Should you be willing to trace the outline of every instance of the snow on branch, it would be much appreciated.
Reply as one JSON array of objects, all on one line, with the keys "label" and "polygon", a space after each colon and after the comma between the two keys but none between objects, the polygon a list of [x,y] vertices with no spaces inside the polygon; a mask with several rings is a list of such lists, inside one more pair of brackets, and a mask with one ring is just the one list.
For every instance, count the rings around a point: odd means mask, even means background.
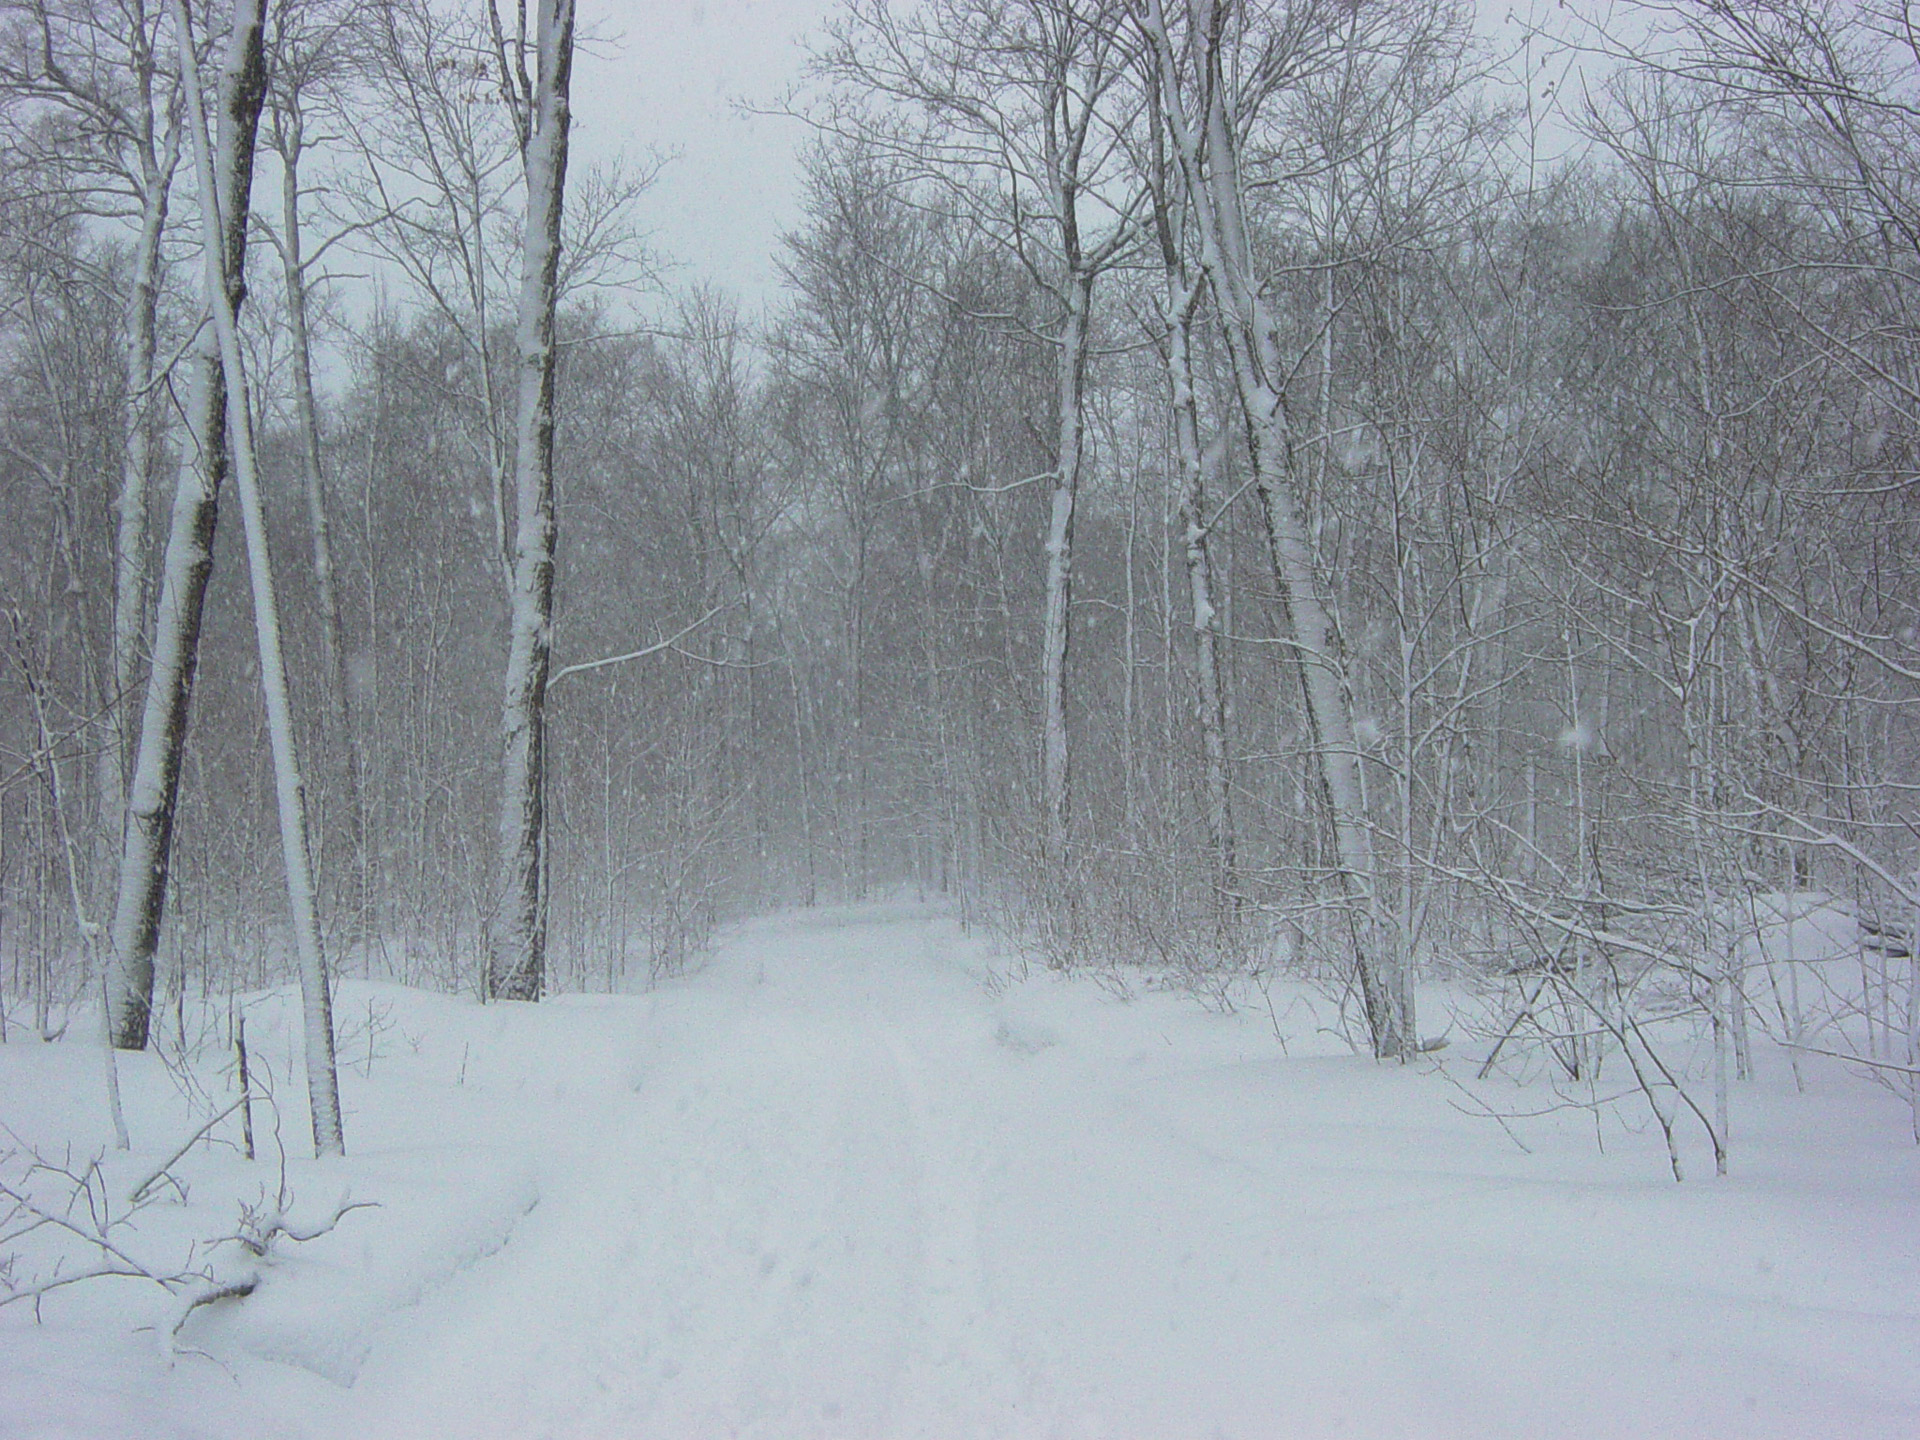
[{"label": "snow on branch", "polygon": [[166,1319],[156,1328],[164,1355],[177,1355],[179,1333],[194,1311],[223,1300],[242,1298],[256,1291],[279,1241],[308,1242],[331,1232],[347,1213],[373,1205],[344,1196],[319,1217],[301,1222],[291,1216],[293,1197],[282,1180],[270,1201],[263,1186],[257,1203],[240,1202],[238,1220],[230,1233],[187,1241],[184,1255],[178,1261],[160,1257],[150,1236],[144,1238],[137,1218],[155,1204],[163,1178],[185,1195],[171,1168],[234,1107],[229,1107],[201,1126],[158,1167],[118,1193],[108,1182],[101,1153],[77,1166],[70,1160],[55,1161],[28,1147],[0,1155],[0,1305],[30,1304],[38,1320],[43,1299],[62,1289],[99,1280],[130,1279],[156,1286],[170,1301]]},{"label": "snow on branch", "polygon": [[683,639],[721,614],[738,607],[741,602],[736,599],[713,608],[672,635],[638,650],[566,666],[551,675],[546,683],[545,690],[549,694],[559,681],[571,675],[590,672],[641,659],[673,648]]}]

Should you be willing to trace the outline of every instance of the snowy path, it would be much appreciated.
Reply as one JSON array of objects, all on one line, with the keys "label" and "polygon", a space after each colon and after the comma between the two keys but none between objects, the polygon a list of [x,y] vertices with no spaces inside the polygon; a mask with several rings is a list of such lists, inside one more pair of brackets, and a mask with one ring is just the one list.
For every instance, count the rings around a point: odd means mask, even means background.
[{"label": "snowy path", "polygon": [[428,1306],[419,1340],[376,1357],[361,1377],[362,1433],[464,1436],[1033,1436],[1590,1435],[1597,1414],[1607,1435],[1912,1434],[1920,1388],[1903,1378],[1891,1413],[1885,1388],[1920,1343],[1917,1294],[1873,1273],[1873,1245],[1914,1279],[1913,1209],[1853,1217],[1857,1230],[1836,1248],[1776,1195],[1673,1188],[1654,1166],[1564,1150],[1549,1167],[1514,1150],[1492,1125],[1453,1113],[1442,1084],[1334,1054],[1282,1060],[1264,1027],[1165,996],[1119,1006],[1092,988],[1039,980],[995,1001],[948,923],[882,913],[750,927],[703,976],[660,993],[637,1028],[631,1088],[588,1090],[542,1201],[485,1282]]},{"label": "snowy path", "polygon": [[494,1009],[389,990],[405,1045],[347,1078],[354,1189],[385,1206],[288,1262],[262,1294],[198,1325],[193,1337],[232,1368],[182,1363],[120,1421],[21,1433],[341,1437],[616,1437],[889,1440],[893,1437],[1460,1437],[1910,1436],[1920,1429],[1920,1164],[1886,1115],[1795,1096],[1751,1103],[1737,1179],[1672,1186],[1653,1140],[1610,1123],[1603,1157],[1584,1114],[1519,1123],[1533,1153],[1455,1108],[1441,1079],[1357,1060],[1298,1012],[1284,1057],[1264,1014],[1217,1015],[1170,994],[1118,1002],[1087,981],[982,985],[988,951],[939,918],[893,908],[764,922],[741,930],[701,973],[642,997],[583,997]]},{"label": "snowy path", "polygon": [[512,1240],[513,1260],[477,1300],[453,1299],[420,1344],[374,1361],[360,1378],[372,1432],[462,1435],[843,1435],[995,1433],[1020,1414],[1020,1367],[984,1310],[980,1224],[984,1143],[1027,1098],[979,1060],[994,1047],[990,1003],[975,978],[930,947],[926,926],[899,922],[756,930],[706,973],[650,1007],[637,1035],[632,1082],[612,1095],[591,1092],[539,1206]]}]

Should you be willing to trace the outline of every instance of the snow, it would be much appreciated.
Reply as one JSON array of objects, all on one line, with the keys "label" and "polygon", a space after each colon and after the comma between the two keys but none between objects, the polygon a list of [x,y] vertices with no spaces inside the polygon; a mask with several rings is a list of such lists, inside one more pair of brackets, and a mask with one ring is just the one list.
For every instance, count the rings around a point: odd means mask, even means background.
[{"label": "snow", "polygon": [[1571,724],[1561,729],[1556,738],[1556,744],[1561,750],[1584,752],[1592,750],[1594,742],[1594,732],[1586,722],[1577,720]]},{"label": "snow", "polygon": [[[183,1437],[1092,1437],[1913,1436],[1920,1421],[1920,1164],[1898,1100],[1823,1061],[1801,1096],[1775,1055],[1739,1093],[1732,1179],[1675,1185],[1640,1110],[1551,1109],[1545,1090],[1471,1081],[1478,1055],[1449,1052],[1447,1075],[1354,1057],[1312,989],[1280,982],[1248,1002],[1228,1012],[1125,976],[1065,979],[1019,966],[934,911],[897,905],[793,915],[740,927],[696,974],[644,994],[494,1005],[348,981],[338,991],[348,1158],[286,1163],[295,1214],[329,1213],[344,1193],[373,1202],[315,1241],[278,1250],[256,1295],[196,1313],[171,1364],[141,1327],[165,1318],[164,1296],[130,1282],[98,1282],[0,1312],[0,1436]],[[25,1141],[88,1155],[106,1139],[95,1049],[20,1039],[0,1048],[0,1117]],[[231,1230],[235,1201],[275,1191],[279,1168],[269,1138],[259,1163],[200,1146],[177,1169],[188,1188],[140,1212],[142,1254]],[[136,1173],[193,1130],[190,1086],[149,1053],[123,1063]],[[303,1137],[294,998],[252,996],[247,1032],[282,1093],[281,1135]],[[210,1048],[196,1073],[211,1096],[229,1093]],[[1462,1095],[1507,1112],[1524,1151]],[[1437,1016],[1457,997],[1436,989],[1421,1006]]]}]

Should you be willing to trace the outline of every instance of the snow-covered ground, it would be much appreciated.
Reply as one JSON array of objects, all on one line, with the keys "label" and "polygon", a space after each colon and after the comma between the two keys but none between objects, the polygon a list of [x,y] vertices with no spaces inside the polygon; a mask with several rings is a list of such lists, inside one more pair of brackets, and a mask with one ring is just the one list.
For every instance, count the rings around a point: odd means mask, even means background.
[{"label": "snow-covered ground", "polygon": [[[339,996],[349,1159],[287,1162],[294,1214],[329,1214],[345,1189],[379,1207],[348,1212],[330,1235],[279,1250],[258,1293],[190,1318],[171,1364],[154,1341],[167,1301],[145,1282],[99,1281],[0,1312],[0,1436],[289,1437],[1130,1437],[1909,1437],[1920,1434],[1920,1162],[1895,1100],[1822,1062],[1800,1096],[1773,1057],[1736,1098],[1733,1178],[1671,1182],[1658,1136],[1635,1105],[1507,1119],[1513,1138],[1432,1067],[1377,1067],[1319,1027],[1326,1007],[1296,988],[1225,1014],[1181,996],[1036,975],[1024,979],[938,914],[898,907],[811,913],[742,927],[698,973],[645,994],[497,1006],[349,982]],[[105,1141],[96,1048],[20,1039],[0,1049],[0,1115],[24,1142],[85,1158]],[[186,1183],[138,1216],[143,1255],[232,1229],[235,1203],[277,1188],[273,1145],[259,1163],[200,1146],[175,1168]],[[121,1184],[166,1155],[226,1085],[209,1063],[193,1087],[146,1054],[123,1066],[137,1155],[108,1165]],[[248,1027],[283,1099],[286,1148],[304,1153],[283,998],[256,997]],[[1516,1117],[1552,1095],[1488,1084],[1471,1093]],[[1468,1083],[1475,1057],[1454,1048],[1449,1073]]]}]

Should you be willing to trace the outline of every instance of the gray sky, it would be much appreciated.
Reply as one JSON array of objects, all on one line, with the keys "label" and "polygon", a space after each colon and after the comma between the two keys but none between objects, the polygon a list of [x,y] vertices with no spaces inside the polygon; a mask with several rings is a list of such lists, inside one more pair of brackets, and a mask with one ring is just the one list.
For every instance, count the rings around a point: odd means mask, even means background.
[{"label": "gray sky", "polygon": [[679,154],[641,205],[642,222],[652,230],[657,248],[682,266],[668,278],[679,281],[709,280],[735,291],[750,309],[770,297],[778,281],[774,263],[778,235],[797,220],[795,153],[804,132],[795,122],[736,114],[735,98],[763,105],[776,99],[798,75],[804,53],[799,39],[834,9],[834,0],[586,0],[579,9],[583,28],[604,38],[578,57],[573,88],[579,153],[594,159],[624,148],[637,153],[650,144]]},{"label": "gray sky", "polygon": [[[640,208],[660,252],[680,265],[670,282],[710,281],[733,291],[750,311],[776,294],[778,236],[798,221],[796,152],[805,128],[794,121],[736,113],[734,100],[770,104],[798,77],[804,54],[802,39],[837,9],[836,0],[585,0],[579,9],[583,32],[601,37],[577,58],[574,88],[577,152],[589,159],[651,146],[678,153]],[[1477,0],[1483,30],[1502,51],[1517,45],[1521,29],[1515,17],[1532,15],[1555,29],[1566,23],[1554,0]],[[1575,10],[1610,11],[1611,0],[1575,0]]]}]

